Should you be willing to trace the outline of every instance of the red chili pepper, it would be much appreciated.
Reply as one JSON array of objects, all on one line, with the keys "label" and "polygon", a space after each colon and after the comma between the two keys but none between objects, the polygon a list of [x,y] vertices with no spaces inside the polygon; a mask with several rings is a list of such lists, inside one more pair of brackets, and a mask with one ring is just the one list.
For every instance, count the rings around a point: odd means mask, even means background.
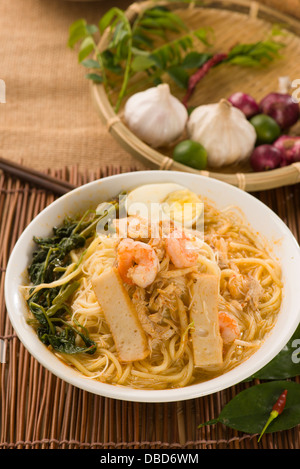
[{"label": "red chili pepper", "polygon": [[281,414],[284,409],[286,403],[287,391],[288,390],[284,390],[282,394],[279,397],[277,401],[274,405],[272,409],[272,411],[274,411],[278,413],[278,415]]},{"label": "red chili pepper", "polygon": [[265,432],[265,431],[271,422],[282,413],[285,407],[286,403],[287,394],[287,390],[284,390],[281,394],[276,402],[273,406],[269,418],[264,427],[262,431],[258,440],[258,442],[259,442],[262,436]]},{"label": "red chili pepper", "polygon": [[197,84],[206,74],[211,68],[221,62],[227,58],[227,54],[219,53],[217,54],[216,54],[204,64],[193,74],[191,76],[189,79],[188,85],[188,89],[183,99],[183,103],[186,107],[189,99],[193,93]]}]

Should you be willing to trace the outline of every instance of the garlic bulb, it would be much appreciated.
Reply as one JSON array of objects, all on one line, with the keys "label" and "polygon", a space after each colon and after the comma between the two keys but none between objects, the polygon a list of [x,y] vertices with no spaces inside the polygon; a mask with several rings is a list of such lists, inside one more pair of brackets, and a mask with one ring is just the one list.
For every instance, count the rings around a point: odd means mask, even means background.
[{"label": "garlic bulb", "polygon": [[219,103],[215,103],[206,105],[202,105],[194,109],[191,114],[188,122],[187,127],[190,138],[202,144],[205,148],[207,152],[208,162],[208,166],[217,168],[222,166],[240,162],[249,157],[254,148],[256,140],[256,132],[252,124],[246,118],[243,112],[237,108],[232,106],[227,100],[223,99]]},{"label": "garlic bulb", "polygon": [[124,117],[128,126],[135,135],[154,148],[166,145],[177,139],[183,133],[188,118],[188,114],[186,108],[179,100],[170,93],[170,89],[168,84],[161,84],[157,86],[135,94],[130,97],[126,103],[124,111]]}]

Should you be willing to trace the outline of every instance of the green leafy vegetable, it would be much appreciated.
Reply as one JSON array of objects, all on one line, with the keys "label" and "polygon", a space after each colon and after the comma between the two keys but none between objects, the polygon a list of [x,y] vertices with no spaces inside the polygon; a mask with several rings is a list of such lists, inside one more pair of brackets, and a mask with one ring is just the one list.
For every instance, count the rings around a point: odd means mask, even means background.
[{"label": "green leafy vegetable", "polygon": [[69,36],[68,45],[72,48],[79,40],[83,40],[97,32],[97,27],[94,25],[88,25],[86,21],[84,19],[80,19],[73,23],[69,29]]},{"label": "green leafy vegetable", "polygon": [[95,73],[88,73],[86,76],[86,78],[93,80],[94,83],[103,83],[103,78],[99,75]]},{"label": "green leafy vegetable", "polygon": [[284,47],[284,44],[273,40],[271,38],[264,41],[260,41],[256,43],[244,44],[239,44],[234,47],[229,51],[228,56],[226,61],[232,64],[252,67],[253,66],[259,66],[268,63],[276,58],[280,57],[279,51]]},{"label": "green leafy vegetable", "polygon": [[212,57],[212,54],[206,53],[201,53],[196,51],[192,51],[186,55],[183,60],[181,64],[182,68],[185,69],[198,69]]},{"label": "green leafy vegetable", "polygon": [[273,403],[277,401],[278,397],[285,389],[289,392],[284,410],[280,416],[273,420],[265,431],[269,433],[286,430],[292,428],[300,423],[300,384],[292,381],[271,381],[266,383],[255,385],[237,394],[222,410],[218,418],[211,420],[200,425],[200,427],[220,423],[236,430],[251,434],[261,433],[272,410]]},{"label": "green leafy vegetable", "polygon": [[[29,292],[29,297],[27,301],[28,307],[32,314],[34,319],[29,321],[37,331],[37,335],[44,344],[59,352],[70,354],[82,352],[93,354],[96,349],[96,344],[90,339],[86,330],[79,324],[75,322],[75,326],[69,322],[70,316],[69,302],[81,283],[76,278],[76,270],[81,263],[82,255],[77,264],[71,261],[70,251],[78,249],[84,249],[87,242],[95,236],[97,224],[109,214],[107,210],[97,214],[94,210],[88,210],[81,218],[75,219],[66,218],[61,226],[53,228],[52,236],[40,238],[35,237],[34,241],[37,247],[32,256],[32,261],[28,268],[29,277],[33,285]],[[46,286],[62,278],[68,268],[75,273],[74,278],[68,280],[68,274],[64,283]],[[117,215],[120,208],[119,201],[125,200],[119,197],[110,207],[114,208]]]},{"label": "green leafy vegetable", "polygon": [[180,88],[186,89],[186,88],[188,84],[189,76],[186,70],[185,70],[181,67],[177,66],[173,66],[168,69],[168,74]]},{"label": "green leafy vegetable", "polygon": [[[111,8],[99,21],[99,27],[88,25],[84,19],[78,20],[70,27],[68,44],[72,49],[79,42],[78,60],[86,67],[90,67],[93,71],[85,76],[97,83],[104,83],[109,89],[113,89],[116,77],[122,77],[119,94],[115,106],[116,113],[119,109],[122,101],[128,90],[129,79],[137,72],[146,72],[148,81],[156,84],[162,81],[163,74],[167,73],[181,87],[187,87],[188,74],[185,70],[187,64],[181,65],[186,56],[194,47],[195,40],[209,46],[207,28],[200,28],[195,31],[189,31],[185,24],[179,16],[166,8],[155,6],[138,15],[131,25],[124,11],[115,7]],[[107,43],[104,48],[98,45],[108,31]],[[169,34],[179,34],[177,39],[169,39]],[[163,45],[157,45],[157,41],[163,41]],[[206,56],[202,54],[202,61]],[[90,54],[95,56],[89,59]]]},{"label": "green leafy vegetable", "polygon": [[[47,345],[51,345],[55,350],[67,353],[76,353],[79,351],[91,353],[95,351],[95,344],[88,337],[65,322],[64,319],[69,313],[67,302],[79,286],[79,282],[73,281],[72,283],[58,287],[50,288],[43,288],[35,292],[33,287],[27,300],[28,306],[34,317],[37,323],[35,325],[39,339]],[[78,220],[66,219],[61,227],[53,227],[53,236],[42,238],[33,237],[37,247],[33,254],[32,261],[28,269],[29,278],[34,285],[45,284],[54,282],[59,279],[71,263],[69,252],[74,249],[83,248],[87,239],[78,232],[79,225],[83,231],[92,221],[83,219]],[[75,346],[75,342],[76,336],[80,336],[84,343],[83,347]]]},{"label": "green leafy vegetable", "polygon": [[[87,24],[84,19],[79,20],[70,26],[68,44],[72,49],[79,42],[78,61],[86,67],[90,67],[91,71],[85,76],[97,83],[103,83],[110,98],[110,91],[118,90],[118,95],[114,106],[117,113],[125,96],[131,93],[130,80],[137,73],[143,73],[139,85],[150,85],[154,86],[164,81],[165,76],[169,77],[181,88],[187,90],[187,96],[191,95],[191,82],[195,88],[196,82],[193,75],[214,58],[209,50],[201,53],[197,51],[197,42],[207,47],[211,46],[213,32],[211,28],[200,27],[192,32],[177,14],[162,6],[152,6],[135,16],[130,22],[125,11],[115,7],[111,8],[100,20],[98,26]],[[250,44],[237,44],[225,53],[221,52],[214,55],[224,55],[223,63],[248,67],[261,66],[279,57],[283,44],[274,40],[273,36],[281,34],[278,25],[266,40]]]}]

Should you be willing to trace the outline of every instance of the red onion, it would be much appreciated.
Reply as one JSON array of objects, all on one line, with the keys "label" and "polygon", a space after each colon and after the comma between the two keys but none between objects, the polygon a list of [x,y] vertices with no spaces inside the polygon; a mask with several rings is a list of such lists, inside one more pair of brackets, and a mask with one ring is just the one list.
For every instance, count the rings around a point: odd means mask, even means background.
[{"label": "red onion", "polygon": [[259,146],[255,148],[250,158],[250,162],[252,167],[254,171],[264,171],[273,169],[278,168],[282,165],[283,159],[282,151],[270,144],[265,144]]},{"label": "red onion", "polygon": [[233,106],[238,108],[239,109],[244,113],[247,118],[253,117],[254,115],[258,114],[259,110],[259,106],[253,97],[247,94],[240,92],[236,92],[229,97],[228,100]]},{"label": "red onion", "polygon": [[300,137],[298,136],[291,136],[283,135],[276,140],[273,145],[282,152],[284,158],[286,162],[286,164],[291,164],[295,162],[299,162],[300,160]]},{"label": "red onion", "polygon": [[259,104],[260,108],[260,112],[268,115],[274,119],[282,129],[288,129],[298,121],[300,113],[298,103],[295,102],[289,94],[274,92],[264,97]]}]

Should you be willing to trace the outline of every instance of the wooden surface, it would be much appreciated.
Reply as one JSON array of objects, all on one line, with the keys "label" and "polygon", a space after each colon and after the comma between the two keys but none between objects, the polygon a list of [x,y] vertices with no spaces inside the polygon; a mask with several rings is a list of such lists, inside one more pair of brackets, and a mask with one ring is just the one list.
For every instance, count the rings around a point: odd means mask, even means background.
[{"label": "wooden surface", "polygon": [[289,0],[285,1],[279,0],[263,0],[259,3],[261,3],[267,6],[277,9],[282,12],[300,18],[300,1],[298,0]]}]

